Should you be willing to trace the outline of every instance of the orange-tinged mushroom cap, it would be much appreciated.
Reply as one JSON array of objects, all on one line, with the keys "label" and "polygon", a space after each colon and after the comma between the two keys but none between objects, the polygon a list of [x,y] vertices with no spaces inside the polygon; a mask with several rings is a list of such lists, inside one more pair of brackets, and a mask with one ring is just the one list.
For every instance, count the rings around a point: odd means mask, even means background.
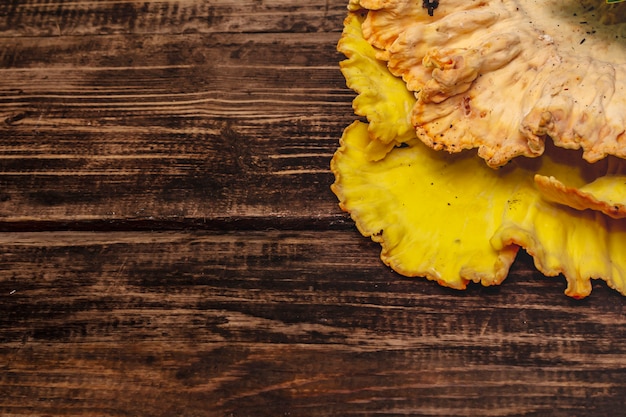
[{"label": "orange-tinged mushroom cap", "polygon": [[457,152],[472,148],[492,167],[502,166],[517,156],[537,157],[543,153],[546,141],[551,141],[559,147],[583,150],[582,158],[593,163],[610,155],[626,158],[626,147],[622,145],[626,135],[626,45],[626,5],[602,5],[600,1],[569,2],[524,0],[488,1],[443,0],[431,17],[417,0],[361,0],[362,7],[372,8],[363,24],[364,38],[378,50],[376,56],[387,63],[392,74],[400,77],[418,98],[411,113],[411,121],[419,138],[433,149]]},{"label": "orange-tinged mushroom cap", "polygon": [[543,197],[551,201],[571,207],[578,210],[584,210],[588,209],[598,211],[617,219],[626,218],[626,177],[622,176],[609,176],[601,177],[586,185],[580,188],[567,186],[553,176],[535,175],[535,181]]}]

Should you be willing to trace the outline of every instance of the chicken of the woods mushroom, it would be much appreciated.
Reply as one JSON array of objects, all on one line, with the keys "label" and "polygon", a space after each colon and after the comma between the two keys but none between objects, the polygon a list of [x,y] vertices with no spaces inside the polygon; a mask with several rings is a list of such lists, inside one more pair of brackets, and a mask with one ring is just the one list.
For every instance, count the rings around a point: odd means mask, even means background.
[{"label": "chicken of the woods mushroom", "polygon": [[626,296],[626,41],[626,3],[611,4],[590,0],[553,1],[525,0],[490,2],[475,0],[350,0],[338,49],[347,57],[340,65],[348,86],[358,94],[353,103],[355,114],[364,118],[347,127],[330,165],[336,179],[332,187],[343,209],[350,213],[361,233],[382,244],[381,260],[403,275],[424,277],[461,290],[470,282],[492,285],[503,282],[520,247],[533,256],[536,268],[547,276],[563,275],[567,281],[566,294],[579,299],[590,294],[592,279],[603,279],[608,285]]}]

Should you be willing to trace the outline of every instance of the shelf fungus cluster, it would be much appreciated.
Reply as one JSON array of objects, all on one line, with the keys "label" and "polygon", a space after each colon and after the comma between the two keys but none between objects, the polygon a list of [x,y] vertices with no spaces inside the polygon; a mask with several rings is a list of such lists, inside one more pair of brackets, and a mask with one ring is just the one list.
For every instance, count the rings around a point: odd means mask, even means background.
[{"label": "shelf fungus cluster", "polygon": [[339,64],[349,87],[357,93],[353,105],[358,120],[346,128],[330,166],[336,178],[332,188],[344,210],[350,213],[361,233],[382,244],[381,260],[402,275],[426,277],[448,287],[463,289],[471,282],[490,285],[501,284],[521,247],[533,257],[537,269],[547,276],[563,275],[567,281],[566,294],[577,299],[591,294],[591,279],[604,279],[608,285],[626,296],[626,3],[607,4],[602,0],[521,0],[499,1],[469,0],[350,0],[338,50],[347,57]]}]

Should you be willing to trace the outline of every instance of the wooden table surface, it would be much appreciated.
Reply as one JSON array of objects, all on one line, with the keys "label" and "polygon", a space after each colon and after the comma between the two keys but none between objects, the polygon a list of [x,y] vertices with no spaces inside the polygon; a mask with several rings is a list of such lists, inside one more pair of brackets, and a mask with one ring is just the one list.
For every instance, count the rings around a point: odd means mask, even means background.
[{"label": "wooden table surface", "polygon": [[352,97],[339,70],[337,47],[347,0],[6,0],[0,6],[0,415],[5,416],[526,416],[617,416],[626,411],[626,299],[597,281],[589,298],[577,301],[564,296],[564,278],[546,278],[535,272],[531,258],[520,254],[503,286],[457,292],[420,279],[402,278],[379,261],[380,246],[360,235],[331,192],[329,162],[344,127],[353,120]]}]

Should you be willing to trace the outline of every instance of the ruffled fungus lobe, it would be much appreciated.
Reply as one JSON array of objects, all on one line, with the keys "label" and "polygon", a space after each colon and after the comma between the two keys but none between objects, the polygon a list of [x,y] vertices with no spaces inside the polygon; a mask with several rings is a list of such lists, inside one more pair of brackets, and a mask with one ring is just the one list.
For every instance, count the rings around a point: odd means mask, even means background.
[{"label": "ruffled fungus lobe", "polygon": [[583,149],[583,158],[591,163],[610,155],[626,157],[626,148],[617,140],[626,130],[626,24],[620,23],[626,11],[625,4],[607,5],[592,10],[579,0],[538,2],[529,0],[491,1],[444,0],[431,17],[416,0],[360,1],[361,6],[370,10],[363,24],[363,33],[366,40],[379,50],[376,57],[386,62],[392,74],[403,79],[417,98],[411,114],[411,120],[419,138],[431,148],[453,152],[477,147],[479,155],[492,167],[502,166],[516,156],[536,157],[543,154],[546,140],[552,140],[557,146],[569,149]]},{"label": "ruffled fungus lobe", "polygon": [[[345,20],[343,33],[337,47],[338,51],[343,53],[349,58],[339,64],[347,82],[347,86],[357,92],[359,96],[354,100],[353,106],[356,114],[367,117],[370,141],[366,150],[369,159],[375,160],[382,159],[394,146],[415,139],[415,134],[410,122],[408,112],[415,102],[414,96],[407,90],[403,81],[394,77],[388,77],[384,76],[388,71],[385,64],[375,58],[375,49],[363,39],[361,32],[361,19],[355,14],[350,14]],[[361,53],[352,53],[353,50],[363,51]]]},{"label": "ruffled fungus lobe", "polygon": [[565,205],[578,210],[593,210],[601,212],[613,218],[618,219],[626,218],[626,176],[609,176],[601,177],[590,183],[579,188],[567,186],[557,179],[551,176],[535,175],[535,181],[543,197],[550,201]]},{"label": "ruffled fungus lobe", "polygon": [[480,162],[474,157],[459,157],[455,160],[427,149],[420,144],[396,149],[379,162],[369,161],[366,155],[369,141],[367,124],[356,122],[344,131],[340,147],[331,163],[337,179],[332,188],[339,198],[343,209],[350,212],[362,234],[382,244],[381,259],[399,273],[409,276],[423,276],[453,288],[464,289],[469,281],[479,282],[485,285],[499,284],[505,278],[518,250],[516,245],[505,245],[496,251],[489,240],[500,225],[506,206],[508,190],[501,190],[500,175],[487,169],[476,171],[472,177],[465,173],[475,170]]},{"label": "ruffled fungus lobe", "polygon": [[[382,260],[402,275],[427,277],[449,287],[463,289],[470,281],[487,285],[498,284],[505,278],[519,248],[523,248],[532,256],[539,271],[548,276],[563,275],[567,281],[566,294],[576,298],[586,297],[591,291],[591,280],[601,278],[622,294],[626,294],[626,221],[614,218],[622,215],[626,184],[626,166],[621,159],[610,157],[592,165],[582,159],[589,151],[561,149],[547,140],[541,147],[542,157],[537,159],[517,158],[496,171],[471,152],[455,153],[437,152],[416,139],[420,131],[411,129],[409,122],[419,101],[403,80],[384,67],[386,52],[374,42],[365,42],[367,20],[385,21],[389,16],[370,10],[365,21],[360,13],[348,13],[339,47],[348,59],[340,65],[348,83],[358,94],[354,102],[355,113],[366,117],[369,123],[355,122],[345,130],[340,147],[330,163],[336,179],[332,189],[338,197],[342,208],[350,213],[361,233],[380,243]],[[429,16],[416,1],[413,8],[406,8],[395,17],[401,21],[407,15],[424,20]],[[398,2],[389,0],[351,2],[354,11],[367,4],[380,10]],[[435,14],[449,15],[454,0],[447,0],[438,7]],[[445,67],[447,60],[432,54],[433,67]],[[473,111],[473,103],[464,99],[459,103],[464,112]],[[452,120],[443,132],[455,131],[457,121]],[[380,35],[375,42],[389,42],[387,35]],[[542,118],[545,129],[551,129],[545,114]],[[564,199],[557,197],[563,188]]]}]

